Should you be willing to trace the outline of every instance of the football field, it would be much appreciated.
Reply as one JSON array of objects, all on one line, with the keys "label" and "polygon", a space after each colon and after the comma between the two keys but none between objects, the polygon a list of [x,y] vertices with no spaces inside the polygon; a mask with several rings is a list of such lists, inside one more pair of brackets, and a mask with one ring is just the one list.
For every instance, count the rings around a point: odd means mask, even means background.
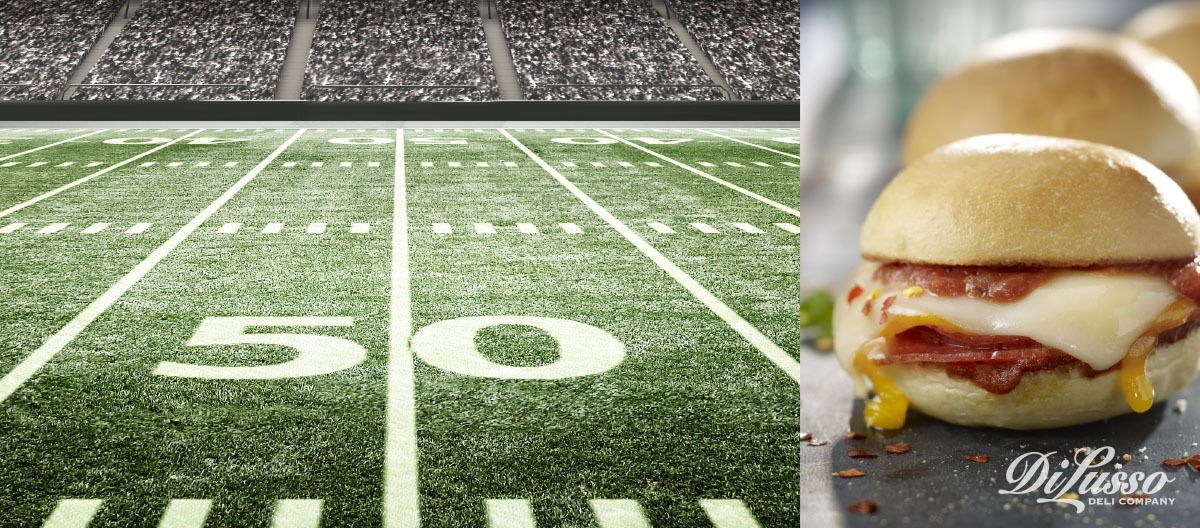
[{"label": "football field", "polygon": [[0,526],[94,527],[331,526],[546,528],[791,527],[800,526],[799,133],[797,129],[114,129],[0,129]]}]

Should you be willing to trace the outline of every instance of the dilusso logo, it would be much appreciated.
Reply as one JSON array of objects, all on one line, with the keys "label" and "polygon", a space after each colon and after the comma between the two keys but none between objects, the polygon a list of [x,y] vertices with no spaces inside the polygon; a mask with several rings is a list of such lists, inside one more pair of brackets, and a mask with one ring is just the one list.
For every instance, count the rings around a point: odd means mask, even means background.
[{"label": "dilusso logo", "polygon": [[1046,496],[1037,498],[1037,503],[1063,503],[1073,505],[1078,514],[1085,510],[1085,499],[1087,505],[1172,505],[1176,499],[1169,497],[1157,498],[1152,495],[1162,490],[1165,485],[1176,480],[1161,471],[1146,473],[1139,471],[1130,473],[1120,470],[1120,464],[1115,464],[1110,472],[1106,467],[1117,457],[1115,448],[1106,446],[1097,449],[1075,451],[1072,457],[1063,457],[1057,468],[1050,458],[1058,452],[1028,452],[1013,460],[1006,471],[1006,480],[1013,488],[999,490],[1000,495],[1017,495],[1041,493]]}]

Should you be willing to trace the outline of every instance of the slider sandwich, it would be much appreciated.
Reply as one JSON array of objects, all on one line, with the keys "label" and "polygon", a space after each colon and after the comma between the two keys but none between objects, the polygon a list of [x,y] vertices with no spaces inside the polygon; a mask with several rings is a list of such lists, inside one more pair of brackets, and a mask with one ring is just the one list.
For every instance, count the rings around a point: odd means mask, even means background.
[{"label": "slider sandwich", "polygon": [[1118,147],[1148,160],[1178,182],[1195,202],[1200,203],[1200,93],[1182,69],[1167,57],[1133,38],[1084,29],[1044,28],[1012,33],[985,44],[964,64],[935,83],[912,112],[905,134],[902,162],[909,163],[943,145],[972,136],[995,133],[1020,133],[1080,139]]},{"label": "slider sandwich", "polygon": [[835,303],[834,332],[836,354],[863,397],[869,380],[876,397],[865,405],[866,424],[883,429],[901,428],[909,407],[942,420],[962,425],[1030,429],[1062,427],[1145,410],[1187,385],[1195,376],[1200,355],[1200,262],[1200,216],[1177,184],[1152,164],[1123,150],[1084,141],[998,133],[955,142],[912,162],[887,186],[867,216],[861,235],[862,263]]}]

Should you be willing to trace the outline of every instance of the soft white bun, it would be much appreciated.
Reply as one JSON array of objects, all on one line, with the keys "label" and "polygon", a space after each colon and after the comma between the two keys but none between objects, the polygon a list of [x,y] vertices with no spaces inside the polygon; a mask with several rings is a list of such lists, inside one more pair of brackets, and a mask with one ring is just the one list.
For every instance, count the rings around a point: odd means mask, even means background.
[{"label": "soft white bun", "polygon": [[869,212],[861,232],[861,254],[868,260],[951,265],[1018,265],[1072,267],[1195,258],[1200,252],[1200,216],[1178,185],[1157,168],[1138,157],[1116,148],[1077,140],[997,133],[954,142],[912,163],[890,182]]},{"label": "soft white bun", "polygon": [[1149,45],[1174,60],[1191,78],[1196,84],[1200,86],[1200,2],[1168,2],[1155,5],[1143,11],[1131,20],[1124,29],[1125,33]]},{"label": "soft white bun", "polygon": [[906,130],[902,156],[906,165],[939,147],[959,139],[989,133],[1023,133],[1081,139],[1114,146],[1133,152],[1159,167],[1191,192],[1200,192],[1200,172],[1194,168],[1200,156],[1200,93],[1181,68],[1166,56],[1130,37],[1080,29],[1046,28],[1015,32],[984,45],[971,59],[933,85],[911,114]]},{"label": "soft white bun", "polygon": [[[1125,414],[1131,410],[1118,384],[1119,371],[1115,370],[1090,378],[1083,376],[1080,369],[1039,371],[1025,374],[1020,383],[1013,391],[1003,394],[990,393],[966,379],[953,378],[946,374],[945,367],[910,364],[882,366],[881,372],[890,377],[908,398],[913,409],[947,422],[968,426],[984,426],[1014,429],[1036,429],[1062,427],[1090,422]],[[1186,339],[1156,349],[1147,360],[1147,374],[1155,392],[1155,401],[1163,401],[1184,387],[1195,377],[1200,356],[1200,332],[1194,332]]]}]

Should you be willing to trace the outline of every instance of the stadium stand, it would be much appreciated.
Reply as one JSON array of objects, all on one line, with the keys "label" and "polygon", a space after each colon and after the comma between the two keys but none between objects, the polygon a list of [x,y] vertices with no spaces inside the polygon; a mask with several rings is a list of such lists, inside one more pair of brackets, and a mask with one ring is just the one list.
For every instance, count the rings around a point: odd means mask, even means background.
[{"label": "stadium stand", "polygon": [[743,99],[766,99],[799,100],[800,67],[799,32],[799,0],[759,0],[752,2],[741,0],[670,0],[671,6],[695,40],[724,75],[732,88]]},{"label": "stadium stand", "polygon": [[17,100],[43,100],[56,98],[70,75],[90,49],[119,7],[119,0],[21,0],[5,2],[0,9],[0,99]]},{"label": "stadium stand", "polygon": [[[304,97],[309,100],[438,101],[473,101],[499,99],[499,93],[477,5],[474,0],[410,0],[399,2],[383,2],[368,0],[324,0],[308,64]],[[367,85],[371,87],[355,88],[344,85]]]},{"label": "stadium stand", "polygon": [[269,99],[273,96],[297,7],[295,0],[232,0],[210,1],[180,0],[146,0],[85,81],[94,84],[135,84],[147,86],[83,86],[74,94],[73,99],[145,99],[168,100],[191,99]]},{"label": "stadium stand", "polygon": [[[527,99],[550,100],[638,100],[661,99],[692,100],[720,99],[724,97],[702,70],[699,64],[645,0],[500,0],[498,4],[513,57]],[[608,86],[554,86],[567,84]]]}]

